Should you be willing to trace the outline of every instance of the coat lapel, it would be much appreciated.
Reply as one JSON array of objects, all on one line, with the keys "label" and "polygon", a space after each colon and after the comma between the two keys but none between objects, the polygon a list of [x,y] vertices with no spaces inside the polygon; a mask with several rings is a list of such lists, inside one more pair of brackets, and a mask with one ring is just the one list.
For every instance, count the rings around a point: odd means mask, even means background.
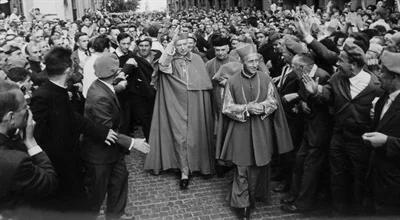
[{"label": "coat lapel", "polygon": [[338,88],[343,97],[344,97],[348,100],[350,101],[351,99],[350,88],[350,84],[349,79],[348,79],[344,77],[342,77],[339,81],[339,86]]},{"label": "coat lapel", "polygon": [[[398,113],[400,110],[400,95],[396,97],[396,98],[392,103],[389,108],[386,112],[382,119],[379,123],[377,129],[377,130],[381,130],[387,123],[389,123],[394,116],[398,115]],[[376,116],[379,117],[380,117],[380,114]],[[382,109],[381,109],[379,113],[381,113]],[[382,107],[383,109],[383,106]]]},{"label": "coat lapel", "polygon": [[99,80],[97,80],[98,83],[101,88],[103,88],[103,90],[107,92],[107,93],[114,101],[119,110],[121,110],[120,105],[115,93],[112,91],[111,90],[109,87]]}]

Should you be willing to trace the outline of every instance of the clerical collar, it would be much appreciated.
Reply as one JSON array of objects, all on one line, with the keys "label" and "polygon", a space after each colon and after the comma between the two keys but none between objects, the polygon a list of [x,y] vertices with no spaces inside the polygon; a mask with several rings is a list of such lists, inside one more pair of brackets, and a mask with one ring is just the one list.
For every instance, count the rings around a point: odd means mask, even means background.
[{"label": "clerical collar", "polygon": [[250,73],[247,71],[243,69],[242,71],[242,75],[247,78],[249,79],[253,78],[256,74],[256,72],[252,74],[253,73]]},{"label": "clerical collar", "polygon": [[57,82],[50,80],[49,81],[55,85],[64,89],[67,89],[67,86],[65,85],[63,85]]}]

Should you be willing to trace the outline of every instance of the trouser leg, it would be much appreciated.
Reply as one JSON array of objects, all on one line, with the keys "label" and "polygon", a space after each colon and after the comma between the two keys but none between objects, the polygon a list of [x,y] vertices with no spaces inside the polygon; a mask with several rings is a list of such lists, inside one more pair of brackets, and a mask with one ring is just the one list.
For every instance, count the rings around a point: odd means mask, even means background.
[{"label": "trouser leg", "polygon": [[92,164],[90,163],[86,163],[86,172],[85,181],[87,192],[88,202],[88,206],[89,212],[91,212],[93,216],[97,216],[106,195],[110,177],[112,166],[107,164],[103,165]]},{"label": "trouser leg", "polygon": [[346,156],[344,148],[345,143],[343,141],[341,135],[334,135],[332,138],[331,145],[329,150],[329,154],[331,174],[331,186],[333,207],[336,211],[343,212],[348,208],[348,193],[350,185],[348,169],[349,165],[348,157]]},{"label": "trouser leg", "polygon": [[106,213],[107,217],[119,217],[124,214],[127,201],[128,189],[128,172],[126,166],[125,160],[126,159],[122,158],[115,163],[112,168],[109,182],[108,187],[107,205],[107,209]]},{"label": "trouser leg", "polygon": [[356,143],[354,144],[350,143],[346,145],[347,155],[349,155],[351,166],[351,173],[353,182],[352,189],[353,193],[352,194],[352,202],[354,206],[356,212],[362,211],[365,207],[365,202],[371,198],[367,198],[367,172],[369,160],[369,156],[370,150],[361,143]]},{"label": "trouser leg", "polygon": [[303,209],[307,209],[311,208],[316,199],[317,190],[319,185],[324,161],[326,160],[326,153],[319,147],[315,148],[309,148],[307,155],[304,160],[304,166],[303,171],[304,169],[303,175],[301,181],[301,185],[298,197],[296,200],[296,204],[299,208]]},{"label": "trouser leg", "polygon": [[249,179],[248,172],[248,167],[242,166],[236,166],[234,176],[230,198],[230,205],[231,207],[240,208],[245,208],[250,206],[250,197],[249,188],[248,177]]},{"label": "trouser leg", "polygon": [[291,196],[297,197],[299,193],[301,187],[301,183],[303,175],[304,162],[308,152],[308,146],[305,139],[304,138],[302,144],[299,149],[299,150],[296,155],[296,159],[294,165],[293,173],[292,178],[292,182],[290,192]]}]

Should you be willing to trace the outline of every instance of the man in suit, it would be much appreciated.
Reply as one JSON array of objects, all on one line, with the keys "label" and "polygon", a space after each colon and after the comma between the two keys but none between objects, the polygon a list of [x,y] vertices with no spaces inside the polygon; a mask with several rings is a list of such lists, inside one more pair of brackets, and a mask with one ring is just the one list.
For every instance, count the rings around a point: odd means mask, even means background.
[{"label": "man in suit", "polygon": [[[20,214],[17,209],[21,206],[29,206],[34,204],[40,199],[44,198],[55,191],[57,184],[56,174],[52,165],[49,159],[36,142],[33,134],[35,123],[32,118],[32,115],[22,92],[16,84],[6,81],[0,81],[0,177],[0,214],[7,218],[17,217]],[[25,133],[23,141],[21,138],[21,133]],[[8,217],[5,210],[8,210]],[[15,133],[19,130],[23,132]]]},{"label": "man in suit", "polygon": [[83,177],[82,173],[83,167],[79,155],[80,151],[79,146],[79,137],[82,133],[100,141],[110,144],[116,142],[118,138],[116,133],[112,130],[102,125],[96,124],[73,111],[67,89],[67,82],[71,72],[71,50],[59,47],[55,47],[45,56],[46,69],[49,79],[34,92],[31,102],[31,107],[34,118],[37,123],[34,135],[39,144],[47,154],[52,162],[59,178],[60,182],[59,187],[52,200],[45,201],[48,208],[63,211],[79,211],[84,209],[82,198],[84,198]]},{"label": "man in suit", "polygon": [[[128,173],[125,162],[125,153],[129,152],[132,148],[146,148],[146,154],[149,150],[149,146],[144,142],[144,139],[134,139],[120,133],[118,136],[118,144],[107,146],[104,142],[89,136],[84,135],[82,154],[86,169],[85,181],[88,193],[89,208],[93,213],[95,218],[99,210],[107,193],[107,202],[106,219],[134,219],[124,212],[127,200],[128,186]],[[94,66],[95,73],[98,79],[94,81],[89,88],[85,105],[85,116],[89,119],[95,122],[103,125],[118,132],[121,122],[121,108],[112,85],[119,72],[119,62],[117,57],[113,54],[104,54],[96,59]]]},{"label": "man in suit", "polygon": [[153,110],[155,97],[155,89],[151,84],[153,72],[157,69],[157,64],[161,54],[157,49],[157,51],[151,50],[152,44],[152,39],[143,35],[135,42],[139,47],[137,54],[128,50],[131,43],[131,37],[126,33],[121,33],[118,37],[119,46],[115,52],[120,62],[120,68],[124,67],[123,72],[125,73],[128,82],[126,90],[119,94],[119,98],[121,102],[123,110],[124,119],[122,123],[122,133],[129,134],[132,130],[134,122],[138,122],[142,127],[144,135],[147,140],[149,137],[150,129]]},{"label": "man in suit", "polygon": [[364,146],[361,135],[371,130],[372,122],[370,116],[370,111],[374,99],[382,94],[379,81],[376,76],[363,70],[365,63],[365,55],[363,50],[356,44],[350,42],[345,44],[342,52],[339,57],[338,67],[339,71],[333,75],[328,84],[324,86],[318,85],[318,83],[307,75],[303,75],[303,81],[308,92],[315,95],[323,101],[332,106],[334,115],[334,122],[333,133],[330,144],[329,153],[331,176],[331,186],[334,211],[339,214],[347,213],[349,211],[358,213],[367,211],[369,207],[366,206],[370,200],[367,196],[367,186],[365,180],[367,172],[370,150]]},{"label": "man in suit", "polygon": [[[308,210],[312,208],[315,201],[319,183],[320,183],[322,171],[327,160],[327,153],[331,132],[331,116],[327,105],[318,101],[305,91],[304,85],[301,82],[298,93],[300,100],[301,111],[304,113],[304,132],[301,145],[296,155],[296,160],[294,168],[291,189],[288,197],[281,201],[286,204],[282,206],[283,210],[289,212],[299,212]],[[311,56],[303,54],[294,56],[292,62],[293,70],[300,81],[303,74],[307,74],[312,78],[316,80],[318,78],[320,85],[326,85],[330,77],[327,72],[317,66]]]},{"label": "man in suit", "polygon": [[294,146],[294,151],[284,155],[281,155],[281,170],[283,177],[283,181],[273,191],[280,192],[287,191],[290,187],[292,173],[295,157],[295,153],[299,148],[301,142],[303,130],[303,117],[300,111],[299,98],[298,93],[300,83],[296,75],[291,66],[292,60],[295,55],[307,52],[306,47],[296,38],[290,35],[286,35],[281,40],[278,48],[282,55],[285,65],[282,70],[281,76],[274,78],[277,79],[277,89],[280,96],[287,120]]},{"label": "man in suit", "polygon": [[400,57],[400,53],[394,53],[386,51],[382,54],[381,59],[383,68],[381,77],[382,87],[386,91],[385,95],[380,98],[376,104],[375,109],[374,125],[371,133],[366,133],[361,137],[373,147],[372,162],[370,165],[371,172],[369,178],[372,181],[373,191],[375,195],[375,201],[378,206],[377,212],[397,211],[400,203],[400,165],[399,161],[400,157],[400,82],[400,66],[399,61]]}]

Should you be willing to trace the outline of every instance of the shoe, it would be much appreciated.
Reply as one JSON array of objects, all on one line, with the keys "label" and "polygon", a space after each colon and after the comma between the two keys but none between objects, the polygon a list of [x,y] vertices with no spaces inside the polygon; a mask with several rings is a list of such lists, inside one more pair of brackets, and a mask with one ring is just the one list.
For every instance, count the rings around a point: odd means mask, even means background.
[{"label": "shoe", "polygon": [[133,214],[129,213],[124,213],[123,215],[119,217],[115,217],[114,215],[114,217],[106,216],[106,218],[104,219],[109,220],[135,220],[135,216],[134,218]]},{"label": "shoe", "polygon": [[282,210],[289,213],[301,213],[306,211],[302,209],[301,209],[294,204],[286,204],[281,206],[281,210]]},{"label": "shoe", "polygon": [[125,213],[118,219],[123,220],[135,220],[135,218],[133,214],[129,213]]},{"label": "shoe", "polygon": [[286,192],[290,189],[289,188],[288,184],[284,183],[279,183],[278,186],[273,189],[273,191],[279,193]]},{"label": "shoe", "polygon": [[291,196],[286,196],[281,199],[280,202],[282,204],[291,204],[295,201],[295,197],[290,195]]},{"label": "shoe", "polygon": [[181,179],[180,182],[179,186],[180,184],[180,189],[183,190],[184,190],[188,189],[189,181],[189,179]]}]

